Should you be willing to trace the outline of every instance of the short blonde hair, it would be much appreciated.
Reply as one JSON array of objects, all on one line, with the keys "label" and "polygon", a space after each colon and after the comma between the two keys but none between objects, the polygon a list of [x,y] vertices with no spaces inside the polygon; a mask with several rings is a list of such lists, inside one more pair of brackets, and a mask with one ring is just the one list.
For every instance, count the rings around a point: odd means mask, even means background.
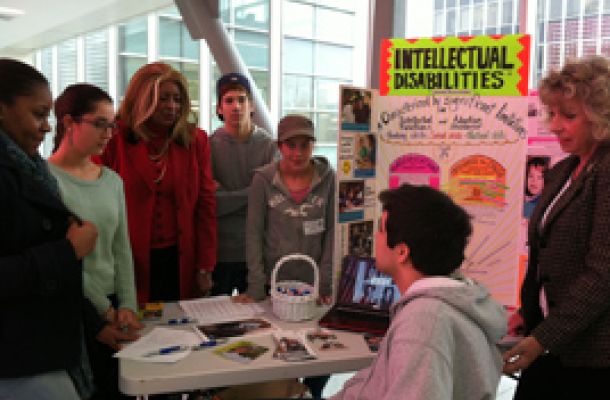
[{"label": "short blonde hair", "polygon": [[170,136],[174,142],[187,147],[194,138],[193,126],[188,123],[188,118],[191,113],[191,102],[188,93],[188,86],[186,78],[179,72],[166,63],[154,62],[143,66],[134,74],[129,83],[118,113],[120,118],[134,133],[139,139],[150,140],[151,134],[145,125],[155,111],[158,101],[160,84],[166,82],[176,83],[180,91],[181,99],[180,115]]},{"label": "short blonde hair", "polygon": [[552,70],[541,81],[539,85],[539,97],[542,103],[547,106],[556,104],[562,99],[572,99],[582,103],[585,114],[593,126],[593,138],[600,141],[610,139],[610,63],[606,58],[599,56],[590,56],[585,58],[568,61],[561,70]]}]

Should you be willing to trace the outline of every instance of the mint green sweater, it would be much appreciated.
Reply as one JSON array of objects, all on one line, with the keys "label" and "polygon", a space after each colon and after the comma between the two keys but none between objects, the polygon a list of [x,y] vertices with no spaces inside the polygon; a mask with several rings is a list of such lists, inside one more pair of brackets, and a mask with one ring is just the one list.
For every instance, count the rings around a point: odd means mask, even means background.
[{"label": "mint green sweater", "polygon": [[111,305],[107,296],[113,294],[117,296],[119,308],[127,308],[137,312],[133,261],[128,234],[123,185],[121,178],[113,171],[104,166],[100,178],[94,181],[88,181],[73,176],[53,164],[49,163],[50,172],[57,178],[62,198],[68,208],[82,219],[90,221],[97,227],[98,237],[94,250],[83,259],[83,284],[85,296],[93,303],[99,313],[103,314]]}]

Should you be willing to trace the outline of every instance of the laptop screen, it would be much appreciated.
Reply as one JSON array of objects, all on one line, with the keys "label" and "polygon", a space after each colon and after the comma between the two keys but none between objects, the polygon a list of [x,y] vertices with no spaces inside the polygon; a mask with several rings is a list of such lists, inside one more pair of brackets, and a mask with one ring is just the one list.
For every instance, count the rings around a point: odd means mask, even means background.
[{"label": "laptop screen", "polygon": [[387,310],[400,296],[399,290],[393,281],[391,277],[378,271],[375,267],[375,259],[371,258],[350,256],[346,256],[343,260],[342,270],[338,290],[338,296],[337,303],[344,305],[358,306],[360,308],[380,310]]}]

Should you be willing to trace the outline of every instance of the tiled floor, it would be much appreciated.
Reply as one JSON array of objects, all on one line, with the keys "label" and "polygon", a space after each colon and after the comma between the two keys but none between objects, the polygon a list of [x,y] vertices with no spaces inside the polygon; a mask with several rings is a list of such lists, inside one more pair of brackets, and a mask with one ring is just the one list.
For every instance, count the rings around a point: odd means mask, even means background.
[{"label": "tiled floor", "polygon": [[[328,398],[338,392],[342,387],[345,381],[349,379],[354,374],[350,373],[343,373],[341,374],[336,374],[332,375],[324,390],[323,395],[324,398]],[[496,400],[512,400],[516,384],[516,381],[510,378],[503,376],[500,382],[497,393]]]}]

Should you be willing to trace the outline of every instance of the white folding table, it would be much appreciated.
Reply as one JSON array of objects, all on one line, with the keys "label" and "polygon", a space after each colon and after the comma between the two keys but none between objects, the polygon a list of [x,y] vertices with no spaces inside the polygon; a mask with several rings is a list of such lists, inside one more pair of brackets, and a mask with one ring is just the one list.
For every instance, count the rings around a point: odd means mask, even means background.
[{"label": "white folding table", "polygon": [[[318,351],[318,359],[301,362],[286,362],[272,357],[275,346],[270,334],[262,336],[251,336],[246,339],[266,347],[270,350],[246,365],[213,354],[213,348],[193,352],[185,358],[173,364],[150,363],[121,359],[119,367],[119,388],[123,393],[144,398],[148,395],[153,394],[179,392],[276,380],[329,374],[343,372],[356,371],[368,366],[376,355],[370,351],[361,334],[341,331],[333,331],[347,348],[340,350]],[[272,314],[270,301],[262,303],[266,311],[263,316],[282,329],[293,330],[317,327],[317,319],[323,315],[328,307],[320,307],[315,320],[297,323],[281,321]],[[178,317],[183,314],[177,304],[165,304],[164,318]]]}]

